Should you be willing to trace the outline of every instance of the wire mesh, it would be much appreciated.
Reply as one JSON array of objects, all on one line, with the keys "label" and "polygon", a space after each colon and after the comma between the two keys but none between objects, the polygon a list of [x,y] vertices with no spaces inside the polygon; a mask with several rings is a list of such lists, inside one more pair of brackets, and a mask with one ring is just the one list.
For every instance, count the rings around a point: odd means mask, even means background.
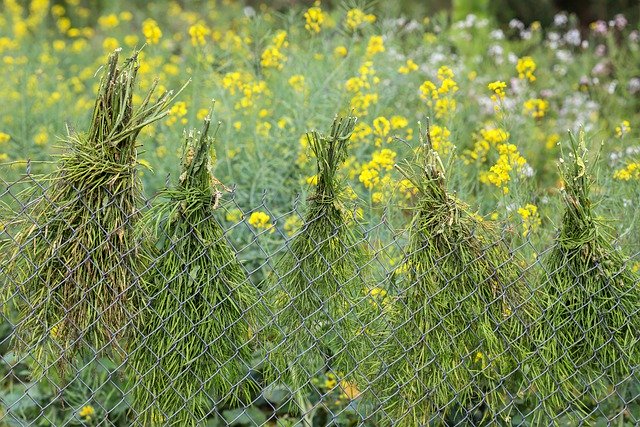
[{"label": "wire mesh", "polygon": [[[611,312],[593,312],[593,324],[575,324],[584,334],[572,338],[577,343],[586,338],[589,327],[611,330],[608,340],[595,344],[594,353],[574,355],[575,348],[562,348],[550,359],[540,350],[547,343],[568,343],[557,331],[541,336],[550,308],[539,295],[550,292],[552,272],[545,261],[552,249],[537,247],[529,240],[514,243],[507,229],[480,251],[481,259],[491,247],[500,247],[507,256],[473,290],[444,309],[433,305],[439,293],[458,283],[480,259],[465,260],[457,272],[437,268],[447,261],[442,259],[426,272],[404,262],[418,251],[429,251],[428,244],[408,252],[409,231],[393,225],[388,211],[373,224],[362,221],[355,210],[329,234],[312,242],[316,249],[333,242],[343,226],[359,238],[354,242],[335,241],[346,260],[352,251],[362,250],[367,256],[344,277],[334,268],[343,258],[328,260],[319,249],[300,254],[293,249],[294,242],[314,220],[305,217],[305,200],[300,198],[284,213],[264,196],[260,205],[244,213],[231,193],[203,221],[214,221],[223,231],[220,239],[234,251],[236,258],[223,265],[212,259],[207,283],[195,283],[193,295],[182,299],[175,292],[180,281],[196,275],[192,267],[209,253],[206,249],[221,242],[203,240],[195,222],[180,237],[159,234],[154,258],[142,256],[148,235],[138,231],[134,245],[125,251],[114,245],[122,227],[134,227],[139,212],[125,213],[129,223],[114,229],[103,228],[100,218],[109,201],[97,209],[85,205],[100,233],[97,242],[77,242],[77,224],[69,223],[65,242],[49,242],[51,223],[67,219],[69,206],[49,199],[52,189],[28,171],[19,180],[1,183],[0,280],[3,290],[0,330],[0,380],[6,393],[0,396],[0,426],[55,425],[205,425],[209,426],[424,425],[592,425],[596,419],[609,425],[640,425],[640,363],[620,340],[614,325],[605,325]],[[203,286],[207,286],[237,259],[245,280],[259,295],[213,339],[197,335],[220,310],[227,310],[233,291],[214,300],[202,300]],[[75,309],[55,293],[62,286],[89,294],[104,288],[104,295],[133,295],[134,306],[120,300],[91,302],[98,312],[89,324],[83,318],[71,342],[59,342],[59,325],[45,315],[56,303],[69,312]],[[167,377],[160,360],[169,355],[188,371],[197,358],[180,352],[184,341],[201,341],[200,359],[217,347],[233,348],[230,360],[216,360],[209,378],[198,378],[194,369],[188,386],[179,382],[188,377],[164,378],[165,389],[145,389],[145,377]],[[78,263],[57,266],[63,274],[52,279],[30,255],[29,245],[73,245]],[[125,313],[120,329],[106,331],[111,338],[102,347],[83,333],[114,308]],[[198,249],[170,275],[157,266],[180,246],[182,239],[195,239]],[[492,290],[492,299],[468,312],[466,301],[492,284],[500,268],[510,268],[510,282]],[[541,391],[536,382],[562,357],[576,357],[576,364],[565,375],[552,377],[550,391]],[[144,416],[168,390],[191,392],[172,403],[188,415],[160,411],[152,418]],[[614,352],[627,369],[624,374],[604,365],[596,378],[585,374],[586,364],[597,363],[602,352]],[[305,292],[315,304],[298,311],[300,294],[288,294],[284,284],[293,274],[304,279]],[[262,315],[243,340],[226,333],[256,308]],[[425,274],[444,284],[421,301],[409,303]],[[459,342],[476,342],[451,356],[434,352],[434,336],[447,339],[456,350]],[[500,354],[484,353],[486,332],[477,329],[479,323],[491,325],[493,335],[502,341]],[[141,350],[157,358],[158,363],[141,372],[131,365],[131,355]],[[20,326],[37,321],[46,333],[29,342],[21,342]],[[74,270],[90,267],[101,279],[94,283],[75,283]],[[41,300],[25,312],[17,308],[31,304],[25,281],[43,288]],[[169,315],[156,312],[159,295],[176,298],[176,310]],[[587,300],[572,302],[565,322],[575,322],[578,311],[592,308]],[[160,332],[173,342],[161,355],[149,335]],[[271,221],[260,229],[247,222],[253,212],[265,212]],[[633,254],[619,273],[600,281],[603,288],[629,270],[640,254]],[[129,274],[127,283],[113,283],[112,269],[125,266]],[[101,264],[95,253],[106,247],[120,262]],[[54,214],[44,222],[33,214],[35,206],[44,203]],[[579,287],[581,276],[599,272],[600,264],[583,271],[568,271]],[[287,374],[274,365],[275,355],[284,351],[288,357]],[[301,225],[297,230],[285,229],[283,220],[296,215]],[[140,285],[148,276],[161,285],[151,293]],[[612,309],[625,319],[638,318],[638,311],[624,312],[614,303]],[[489,308],[509,299],[508,310],[497,316]],[[346,292],[349,281],[364,284],[359,295]],[[434,387],[446,391],[436,406],[430,391]],[[283,270],[280,263],[283,256],[296,257],[293,266]],[[146,395],[144,407],[131,405],[135,393]],[[628,293],[640,293],[640,283],[634,274]],[[351,329],[337,328],[346,318],[359,320]],[[231,378],[228,364],[241,365],[241,375]],[[59,262],[55,248],[42,263]],[[145,324],[147,311],[154,311],[156,324]],[[240,220],[228,220],[225,212],[242,212]],[[350,371],[339,370],[339,358],[347,359]],[[420,321],[427,311],[436,321],[428,325]],[[397,366],[411,366],[411,370],[396,377]],[[318,290],[318,284],[332,283],[330,292]],[[366,354],[348,354],[354,348],[368,348]],[[305,267],[309,257],[319,263],[311,270]],[[196,399],[205,412],[189,410]],[[236,394],[238,387],[251,383],[247,393]],[[186,333],[172,335],[176,321]],[[640,331],[635,330],[631,347],[637,347]],[[466,323],[450,327],[451,319],[466,319]],[[534,261],[526,262],[523,254],[537,253]],[[141,211],[147,211],[156,201],[146,200]],[[299,321],[278,322],[284,314]],[[520,332],[514,333],[510,322],[517,322]],[[56,355],[52,358],[40,357],[44,351]],[[209,384],[224,384],[213,392]],[[83,202],[80,189],[74,202]],[[522,298],[511,297],[516,288]],[[19,273],[12,267],[21,260]],[[338,276],[347,281],[332,284]],[[26,226],[28,237],[19,234]],[[546,403],[560,400],[560,406]]]}]

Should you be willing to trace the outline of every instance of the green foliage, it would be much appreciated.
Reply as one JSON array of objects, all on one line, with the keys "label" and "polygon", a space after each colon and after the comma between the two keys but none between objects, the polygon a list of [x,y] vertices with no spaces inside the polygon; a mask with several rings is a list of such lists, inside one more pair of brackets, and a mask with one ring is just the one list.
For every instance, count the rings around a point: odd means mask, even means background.
[{"label": "green foliage", "polygon": [[493,417],[505,403],[505,382],[512,381],[521,351],[518,340],[522,337],[528,316],[523,302],[529,298],[527,289],[516,281],[518,268],[513,263],[504,244],[490,224],[469,211],[468,207],[446,188],[445,168],[432,146],[428,128],[413,162],[406,161],[396,167],[418,190],[410,232],[405,265],[407,276],[398,301],[398,314],[392,338],[387,341],[384,351],[386,369],[373,387],[374,394],[384,397],[386,412],[403,425],[410,426],[429,424],[433,420],[442,420],[457,409],[468,413],[467,422],[479,422],[476,418]]},{"label": "green foliage", "polygon": [[[110,55],[100,86],[89,131],[68,135],[65,145],[66,151],[59,157],[57,170],[43,178],[42,185],[49,189],[28,207],[28,214],[22,212],[9,221],[8,227],[16,231],[9,259],[6,263],[7,273],[15,287],[8,286],[3,289],[3,306],[14,305],[18,313],[13,343],[19,351],[28,352],[35,360],[34,375],[56,363],[62,367],[73,358],[72,350],[85,347],[90,353],[104,351],[111,342],[119,349],[118,338],[125,334],[131,314],[135,312],[135,265],[140,261],[133,232],[141,195],[141,183],[136,174],[136,138],[143,127],[164,117],[173,97],[170,91],[152,102],[153,86],[140,106],[134,109],[133,100],[138,65],[136,53],[119,68],[117,51]],[[26,201],[34,190],[30,188],[24,196]]]},{"label": "green foliage", "polygon": [[251,365],[252,337],[261,321],[257,289],[247,279],[234,251],[225,240],[224,231],[213,215],[221,196],[220,183],[213,177],[211,153],[214,139],[207,135],[210,125],[209,116],[201,132],[190,132],[186,135],[182,163],[182,171],[176,188],[162,190],[158,196],[165,199],[154,206],[144,215],[145,230],[151,229],[153,242],[151,255],[158,261],[143,278],[145,295],[148,299],[137,321],[138,331],[134,338],[134,349],[130,359],[130,374],[138,379],[134,387],[134,407],[139,415],[137,421],[140,425],[163,425],[196,426],[214,406],[230,398],[247,396],[255,385],[247,375]]},{"label": "green foliage", "polygon": [[381,321],[378,308],[367,294],[371,285],[367,266],[369,258],[362,236],[358,235],[354,218],[341,201],[342,185],[338,177],[338,168],[346,158],[346,150],[356,119],[350,117],[335,119],[329,135],[323,135],[315,131],[306,135],[317,161],[317,186],[314,193],[309,197],[304,226],[292,239],[289,250],[278,263],[275,276],[266,293],[275,318],[268,337],[273,346],[267,354],[267,378],[284,382],[294,393],[312,387],[310,379],[329,370],[340,379],[356,380],[373,371],[376,361],[372,351],[379,329],[375,324]]},{"label": "green foliage", "polygon": [[640,357],[639,329],[640,291],[637,278],[627,266],[626,258],[612,243],[614,239],[605,219],[595,216],[589,190],[594,182],[592,174],[593,162],[589,161],[584,132],[580,132],[578,140],[570,134],[571,148],[568,162],[562,157],[558,166],[564,185],[563,196],[566,207],[557,241],[544,262],[548,274],[543,281],[543,309],[537,338],[540,361],[532,375],[536,389],[548,414],[553,414],[571,402],[576,409],[585,409],[582,403],[586,397],[598,402],[612,393],[608,387],[614,386],[618,394],[625,395],[625,384],[631,377]]}]

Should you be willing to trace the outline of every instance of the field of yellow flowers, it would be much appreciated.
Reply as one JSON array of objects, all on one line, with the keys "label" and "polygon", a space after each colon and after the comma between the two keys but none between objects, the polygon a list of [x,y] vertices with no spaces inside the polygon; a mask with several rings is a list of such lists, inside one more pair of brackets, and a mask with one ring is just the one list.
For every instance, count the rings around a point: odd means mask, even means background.
[{"label": "field of yellow flowers", "polygon": [[[552,242],[562,215],[561,183],[556,164],[568,140],[567,132],[586,131],[588,150],[597,155],[596,213],[615,220],[608,224],[618,237],[615,243],[631,256],[632,271],[640,270],[640,35],[622,16],[581,27],[571,15],[558,14],[549,28],[514,20],[502,29],[489,19],[472,15],[454,23],[445,13],[432,16],[386,16],[384,11],[349,2],[332,10],[322,4],[277,11],[264,4],[253,8],[231,0],[150,2],[138,8],[124,1],[104,2],[97,8],[82,0],[0,0],[0,193],[26,173],[48,173],[67,133],[88,126],[99,81],[100,69],[111,52],[120,47],[125,57],[141,46],[139,76],[140,94],[151,88],[157,76],[160,92],[185,86],[165,119],[142,130],[139,163],[147,198],[174,180],[186,128],[199,127],[215,99],[214,119],[220,121],[215,147],[217,154],[216,177],[230,189],[223,215],[239,248],[258,237],[263,251],[275,248],[302,225],[299,204],[317,183],[316,168],[305,132],[329,128],[334,116],[352,114],[358,118],[342,170],[347,190],[345,196],[362,224],[371,224],[371,243],[378,248],[388,248],[385,238],[408,225],[416,189],[393,165],[414,154],[420,129],[430,128],[433,146],[447,165],[449,189],[471,206],[478,219],[501,223],[510,245],[524,254],[523,263],[533,263]],[[125,400],[110,395],[102,400],[106,407],[86,405],[71,416],[56,405],[47,416],[95,426],[101,412],[109,411],[111,425],[128,425]],[[94,393],[106,395],[119,388],[114,366],[104,366],[98,377],[78,378],[65,393],[67,402],[86,402],[95,384],[110,384]],[[0,348],[0,392],[21,401],[17,411],[33,412],[18,385],[4,374],[12,356],[4,339]],[[260,270],[261,252],[248,248],[239,254],[249,269]],[[331,405],[345,407],[359,391],[344,387],[335,393]],[[332,391],[340,380],[331,374],[313,379],[318,388]],[[37,401],[57,395],[53,387],[44,383],[33,391]],[[392,247],[380,261],[392,270],[400,260]],[[240,415],[262,420],[260,409]],[[0,323],[0,337],[9,335],[9,325]],[[345,411],[339,425],[352,425]],[[229,410],[229,420],[241,416]]]}]

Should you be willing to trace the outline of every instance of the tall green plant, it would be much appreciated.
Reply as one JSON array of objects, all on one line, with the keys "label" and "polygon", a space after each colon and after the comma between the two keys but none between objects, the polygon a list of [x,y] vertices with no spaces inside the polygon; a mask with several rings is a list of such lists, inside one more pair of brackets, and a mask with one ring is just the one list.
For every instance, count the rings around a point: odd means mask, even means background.
[{"label": "tall green plant", "polygon": [[[577,138],[570,134],[570,153],[561,159],[558,166],[564,186],[562,193],[565,205],[561,227],[554,246],[545,260],[545,270],[548,275],[543,285],[542,315],[539,320],[537,354],[539,361],[531,375],[535,391],[548,415],[569,409],[584,410],[582,401],[603,399],[608,385],[619,386],[631,377],[640,360],[640,345],[638,332],[640,328],[640,291],[637,278],[626,264],[625,257],[613,244],[615,240],[606,219],[596,216],[590,194],[594,179],[592,175],[593,163],[589,159],[583,130]],[[622,388],[615,393],[623,393]]]},{"label": "tall green plant", "polygon": [[143,128],[168,114],[167,108],[174,97],[170,91],[152,101],[155,83],[139,107],[132,104],[138,67],[137,52],[118,67],[119,50],[110,55],[101,80],[89,131],[68,134],[56,171],[45,177],[41,185],[47,187],[35,202],[29,203],[27,213],[21,213],[8,224],[8,229],[15,230],[15,249],[5,265],[10,284],[3,291],[3,298],[17,308],[18,318],[13,341],[19,351],[29,352],[36,360],[34,375],[54,363],[64,366],[72,357],[72,350],[82,347],[99,353],[113,342],[119,348],[118,339],[126,332],[130,317],[136,310],[134,299],[137,282],[135,271],[139,259],[137,243],[133,232],[141,196],[141,182],[136,174],[137,158],[137,136]]},{"label": "tall green plant", "polygon": [[467,417],[467,422],[494,416],[505,403],[504,382],[510,379],[517,366],[515,358],[520,353],[518,339],[522,337],[526,318],[523,303],[527,296],[516,282],[516,273],[507,249],[489,222],[480,219],[460,200],[447,190],[445,168],[438,154],[432,147],[428,127],[413,161],[405,161],[395,167],[415,186],[417,192],[405,263],[406,279],[397,304],[398,313],[392,334],[384,344],[385,368],[374,384],[373,393],[382,401],[385,414],[404,426],[426,425],[435,420],[441,420],[448,416]]},{"label": "tall green plant", "polygon": [[367,268],[369,259],[363,236],[358,234],[352,214],[345,208],[342,197],[343,185],[337,171],[346,158],[347,146],[356,121],[355,117],[335,118],[329,135],[324,135],[314,131],[307,134],[308,141],[317,161],[317,185],[309,199],[303,227],[288,244],[289,250],[277,264],[275,276],[266,293],[274,318],[269,337],[274,346],[268,351],[266,372],[269,379],[282,381],[295,393],[311,386],[310,378],[331,370],[338,378],[354,381],[373,371],[376,361],[372,349],[379,330],[381,311],[369,293],[371,285]]},{"label": "tall green plant", "polygon": [[155,251],[151,254],[158,261],[143,279],[145,292],[149,299],[140,316],[129,367],[133,377],[137,378],[133,393],[137,422],[142,425],[166,425],[195,426],[206,416],[213,406],[230,398],[247,397],[254,383],[247,374],[251,366],[252,338],[261,320],[257,288],[249,282],[233,250],[225,240],[224,231],[213,214],[220,201],[222,185],[212,176],[214,138],[208,136],[211,118],[207,117],[202,132],[189,131],[185,137],[181,176],[175,188],[162,190],[158,196],[165,199],[151,208],[144,218],[145,229],[151,229]]}]

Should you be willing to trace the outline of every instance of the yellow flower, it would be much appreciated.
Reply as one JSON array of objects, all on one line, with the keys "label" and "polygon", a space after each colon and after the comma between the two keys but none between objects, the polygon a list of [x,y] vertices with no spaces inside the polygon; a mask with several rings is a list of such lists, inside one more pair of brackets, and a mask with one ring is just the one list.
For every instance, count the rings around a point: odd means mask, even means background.
[{"label": "yellow flower", "polygon": [[620,124],[620,125],[615,127],[615,133],[618,138],[621,138],[630,132],[631,130],[630,122],[627,120],[623,120]]},{"label": "yellow flower", "polygon": [[452,79],[450,78],[446,78],[442,80],[441,85],[438,89],[438,94],[441,95],[450,93],[454,93],[458,91],[458,87],[456,82]]},{"label": "yellow flower", "polygon": [[198,23],[189,27],[188,32],[191,38],[191,42],[193,46],[204,46],[206,43],[205,37],[207,37],[210,33],[210,29],[202,23]]},{"label": "yellow flower", "polygon": [[493,82],[488,84],[489,91],[490,90],[494,92],[494,95],[490,96],[493,102],[497,102],[505,99],[505,95],[506,83],[502,81],[495,81]]},{"label": "yellow flower", "polygon": [[372,155],[372,159],[368,166],[380,169],[390,170],[394,168],[395,160],[397,154],[393,151],[385,148],[379,151],[375,151]]},{"label": "yellow flower", "polygon": [[437,75],[439,80],[443,81],[447,79],[453,79],[455,75],[451,68],[448,68],[450,67],[442,65],[438,70]]},{"label": "yellow flower", "polygon": [[373,124],[374,134],[381,140],[378,142],[376,142],[376,145],[379,146],[382,139],[386,137],[389,133],[391,129],[391,125],[388,119],[382,116],[374,119]]},{"label": "yellow flower", "polygon": [[185,124],[186,120],[187,111],[187,107],[186,102],[182,101],[177,102],[171,107],[169,116],[166,123],[170,126],[176,123],[180,118],[182,124]]},{"label": "yellow flower", "polygon": [[341,45],[342,46],[337,46],[334,50],[334,55],[338,57],[346,57],[348,53],[348,51],[346,47]]},{"label": "yellow flower", "polygon": [[457,105],[456,100],[448,98],[443,98],[445,99],[440,99],[436,100],[435,108],[436,118],[444,118],[452,114],[456,109]]},{"label": "yellow flower", "polygon": [[367,165],[364,165],[359,176],[359,181],[363,183],[366,188],[371,189],[380,181],[379,172],[375,168],[371,168]]},{"label": "yellow flower", "polygon": [[545,116],[547,110],[548,110],[549,106],[547,101],[539,98],[530,99],[524,102],[524,110],[526,114],[528,114],[535,119],[539,119]]},{"label": "yellow flower", "polygon": [[78,413],[79,416],[87,421],[91,420],[91,419],[95,414],[95,410],[93,406],[89,405],[84,405]]},{"label": "yellow flower", "polygon": [[273,226],[270,222],[270,216],[265,213],[260,211],[256,211],[251,214],[249,218],[248,223],[258,230],[262,229],[266,229],[273,233],[274,230]]},{"label": "yellow flower", "polygon": [[108,37],[104,39],[103,44],[103,49],[108,52],[110,52],[118,48],[119,44],[118,40],[112,37]]},{"label": "yellow flower", "polygon": [[557,133],[552,133],[546,138],[545,147],[549,150],[553,149],[557,144],[560,140],[560,135]]},{"label": "yellow flower", "polygon": [[304,17],[306,21],[305,27],[309,32],[316,33],[320,33],[321,27],[325,20],[325,16],[322,10],[319,6],[319,3],[316,3],[316,5],[310,8],[305,12]]},{"label": "yellow flower", "polygon": [[99,26],[103,29],[111,29],[117,27],[119,23],[119,20],[116,14],[110,14],[106,16],[102,16],[98,18],[98,22]]},{"label": "yellow flower", "polygon": [[375,15],[369,14],[365,14],[361,9],[357,8],[353,8],[348,11],[346,17],[345,25],[348,30],[353,31],[357,30],[364,24],[371,23],[375,22],[376,18]]},{"label": "yellow flower", "polygon": [[382,36],[371,36],[368,42],[366,53],[367,57],[371,57],[377,54],[385,51],[384,43]]},{"label": "yellow flower", "polygon": [[127,22],[132,20],[133,19],[133,15],[132,12],[128,11],[124,11],[119,14],[119,18],[123,21]]},{"label": "yellow flower", "polygon": [[627,164],[624,168],[615,171],[613,177],[618,180],[624,181],[628,181],[633,179],[636,180],[640,180],[640,162],[632,162]]},{"label": "yellow flower", "polygon": [[393,129],[399,129],[407,127],[409,123],[407,119],[407,118],[397,115],[396,116],[392,116],[390,120],[392,130]]},{"label": "yellow flower", "polygon": [[269,136],[272,126],[270,122],[262,121],[264,122],[259,122],[256,126],[256,133],[260,136],[265,138]]},{"label": "yellow flower", "polygon": [[288,82],[291,87],[297,92],[303,92],[305,87],[305,80],[303,75],[294,75],[293,76],[289,78]]},{"label": "yellow flower", "polygon": [[433,82],[427,80],[419,87],[420,95],[421,99],[426,100],[430,98],[437,99],[438,97],[438,92],[437,88]]},{"label": "yellow flower", "polygon": [[520,79],[527,79],[531,82],[534,82],[536,80],[536,76],[533,74],[537,67],[535,62],[532,57],[528,56],[518,59],[516,66],[516,70]]},{"label": "yellow flower", "polygon": [[12,137],[8,134],[3,132],[0,132],[0,144],[8,142],[11,138]]},{"label": "yellow flower", "polygon": [[198,121],[203,121],[207,116],[209,112],[209,110],[205,108],[202,108],[198,110],[196,114],[196,117]]},{"label": "yellow flower", "polygon": [[261,65],[266,68],[275,68],[279,70],[283,69],[283,64],[287,59],[286,55],[283,54],[280,49],[287,46],[286,37],[287,33],[285,31],[281,31],[274,38],[273,44],[268,46],[263,52],[261,58]]},{"label": "yellow flower", "polygon": [[143,21],[142,28],[142,32],[146,39],[147,43],[152,45],[154,44],[158,44],[160,39],[162,36],[162,32],[159,27],[156,21],[150,18]]},{"label": "yellow flower", "polygon": [[514,144],[504,143],[497,146],[499,154],[498,160],[496,162],[489,170],[481,172],[480,176],[480,180],[482,183],[495,185],[497,187],[502,187],[503,193],[508,195],[509,189],[506,184],[511,180],[511,171],[521,171],[526,163],[526,161],[520,154]]},{"label": "yellow flower", "polygon": [[44,145],[48,142],[49,138],[48,134],[45,129],[41,129],[34,137],[34,143],[37,145]]},{"label": "yellow flower", "polygon": [[541,226],[541,220],[539,215],[537,206],[532,204],[528,204],[518,209],[517,212],[520,216],[522,220],[523,232],[522,234],[525,238],[531,231],[535,231]]},{"label": "yellow flower", "polygon": [[408,74],[413,71],[415,71],[418,69],[418,65],[411,59],[407,59],[406,64],[400,67],[399,66],[398,72],[402,74]]},{"label": "yellow flower", "polygon": [[442,157],[446,156],[450,153],[453,148],[453,144],[449,140],[451,133],[449,129],[443,126],[436,125],[432,125],[430,129],[431,136],[431,140],[434,150],[438,152]]}]

